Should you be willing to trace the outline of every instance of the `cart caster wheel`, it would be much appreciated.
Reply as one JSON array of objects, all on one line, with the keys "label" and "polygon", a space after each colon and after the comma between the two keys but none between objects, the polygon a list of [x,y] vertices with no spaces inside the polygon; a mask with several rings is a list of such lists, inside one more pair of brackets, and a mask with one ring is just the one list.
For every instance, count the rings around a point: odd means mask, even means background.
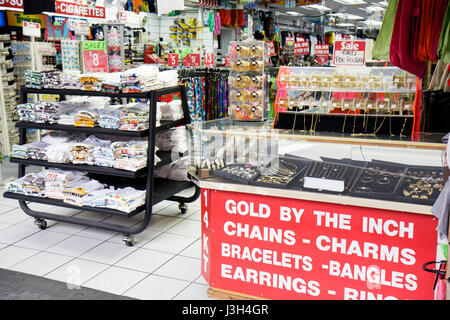
[{"label": "cart caster wheel", "polygon": [[181,214],[185,214],[187,211],[187,205],[183,203],[180,203],[179,206],[179,208],[181,212]]},{"label": "cart caster wheel", "polygon": [[36,219],[34,223],[39,229],[44,230],[47,228],[47,224],[46,220],[40,219]]},{"label": "cart caster wheel", "polygon": [[134,244],[134,236],[132,235],[126,235],[123,239],[123,241],[128,247],[132,247]]}]

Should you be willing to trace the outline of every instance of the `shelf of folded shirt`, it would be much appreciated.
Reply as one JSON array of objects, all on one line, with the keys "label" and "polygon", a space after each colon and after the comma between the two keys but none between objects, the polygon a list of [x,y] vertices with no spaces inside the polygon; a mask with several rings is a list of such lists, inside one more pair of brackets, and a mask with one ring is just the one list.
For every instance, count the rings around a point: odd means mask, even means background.
[{"label": "shelf of folded shirt", "polygon": [[[136,171],[127,170],[110,167],[105,167],[101,166],[84,164],[62,163],[54,163],[43,160],[27,159],[17,158],[11,157],[9,161],[12,163],[16,163],[20,164],[38,166],[53,168],[57,168],[65,170],[70,170],[83,171],[96,174],[105,175],[109,175],[117,177],[131,178],[135,179],[136,178],[143,177],[147,176],[148,172],[147,166]],[[172,153],[169,151],[157,151],[156,155],[162,160],[156,164],[155,163],[154,169],[156,169],[172,163]],[[179,154],[180,158],[185,155]]]},{"label": "shelf of folded shirt", "polygon": [[[122,211],[109,208],[99,207],[78,206],[66,203],[60,200],[42,197],[30,196],[22,194],[10,192],[6,192],[2,195],[5,198],[29,202],[45,204],[87,211],[92,211],[112,215],[117,215],[131,217],[136,215],[145,211],[145,205],[139,207],[135,210],[129,213]],[[154,183],[154,189],[152,193],[152,206],[160,202],[168,199],[178,193],[188,188],[192,187],[192,183],[189,181],[175,181],[155,178]]]},{"label": "shelf of folded shirt", "polygon": [[[81,132],[88,134],[109,135],[117,135],[129,137],[145,137],[149,135],[149,129],[140,131],[135,131],[121,130],[98,127],[86,127],[66,125],[56,124],[41,123],[29,122],[20,122],[16,122],[16,127],[21,128],[34,129],[51,130],[58,131]],[[185,119],[175,120],[176,121],[160,120],[160,126],[155,128],[156,133],[183,125],[187,124],[186,123]]]}]

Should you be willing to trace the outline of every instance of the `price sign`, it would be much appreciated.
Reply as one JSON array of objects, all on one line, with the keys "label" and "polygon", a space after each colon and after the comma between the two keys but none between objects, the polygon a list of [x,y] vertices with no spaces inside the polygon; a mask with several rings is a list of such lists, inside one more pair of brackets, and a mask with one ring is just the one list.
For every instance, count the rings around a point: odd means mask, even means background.
[{"label": "price sign", "polygon": [[225,66],[229,67],[230,65],[230,56],[228,55],[226,56],[225,57]]},{"label": "price sign", "polygon": [[275,49],[274,42],[272,41],[267,41],[268,45],[268,55],[271,56],[275,56]]},{"label": "price sign", "polygon": [[83,59],[84,72],[102,72],[109,73],[108,62],[108,56],[106,50],[106,41],[83,41],[82,44]]},{"label": "price sign", "polygon": [[175,67],[179,65],[179,58],[178,54],[173,53],[169,53],[168,56],[168,66],[173,66]]},{"label": "price sign", "polygon": [[90,32],[90,29],[87,21],[75,21],[74,28],[75,34],[81,36],[89,36]]},{"label": "price sign", "polygon": [[335,41],[333,57],[333,64],[336,65],[363,66],[365,65],[365,41]]},{"label": "price sign", "polygon": [[23,0],[0,0],[0,9],[23,9]]},{"label": "price sign", "polygon": [[36,23],[27,21],[23,21],[23,33],[25,36],[36,37],[40,37],[41,35],[40,23]]},{"label": "price sign", "polygon": [[309,42],[307,41],[300,41],[302,42],[298,42],[294,43],[293,47],[294,51],[294,55],[306,55],[310,53]]},{"label": "price sign", "polygon": [[286,45],[293,45],[295,41],[295,37],[286,37]]},{"label": "price sign", "polygon": [[329,45],[327,44],[318,44],[316,45],[315,46],[315,55],[319,64],[323,65],[328,63],[329,49]]},{"label": "price sign", "polygon": [[105,19],[106,13],[105,7],[101,6],[97,6],[93,7],[86,5],[79,4],[70,2],[55,0],[55,12],[59,14],[67,15],[84,17],[86,18],[90,18]]},{"label": "price sign", "polygon": [[214,67],[214,54],[212,53],[205,53],[204,59],[204,63],[205,67]]},{"label": "price sign", "polygon": [[189,54],[185,57],[184,62],[184,66],[195,67],[199,67],[200,65],[200,54]]}]

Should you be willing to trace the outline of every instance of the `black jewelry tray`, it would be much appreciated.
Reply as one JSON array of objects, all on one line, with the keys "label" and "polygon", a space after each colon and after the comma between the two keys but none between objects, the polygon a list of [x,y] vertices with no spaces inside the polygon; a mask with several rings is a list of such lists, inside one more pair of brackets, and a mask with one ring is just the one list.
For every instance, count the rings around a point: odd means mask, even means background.
[{"label": "black jewelry tray", "polygon": [[[349,188],[348,193],[350,196],[385,200],[394,200],[394,196],[397,192],[404,173],[406,171],[406,167],[402,165],[376,162],[368,162],[365,168],[361,170],[360,174],[355,180],[351,188]],[[379,185],[377,181],[384,178],[389,179],[389,183]],[[362,182],[361,179],[365,178],[366,176],[371,177],[373,181],[366,183]],[[357,188],[370,188],[370,191],[366,192],[356,192]]]},{"label": "black jewelry tray", "polygon": [[[433,188],[433,193],[427,199],[421,198],[414,198],[411,196],[407,196],[402,193],[405,187],[412,182],[421,180],[421,177],[415,177],[413,174],[414,171],[424,171],[424,177],[432,177],[432,172],[436,172],[440,176],[441,180],[442,187],[443,189],[443,175],[444,171],[442,167],[411,166],[409,166],[406,171],[400,183],[394,199],[395,201],[411,203],[427,205],[433,205],[440,194],[440,190],[436,188]],[[413,181],[409,181],[410,178]]]},{"label": "black jewelry tray", "polygon": [[[258,182],[256,177],[250,184],[256,186],[276,188],[289,189],[294,189],[293,187],[296,183],[301,175],[305,172],[308,162],[308,161],[298,159],[297,157],[284,157],[279,157],[278,160],[274,160],[266,166],[266,169],[270,168],[274,161],[282,161],[280,160],[288,161],[293,164],[297,165],[297,170],[296,174],[292,176],[289,182],[284,184],[268,183],[262,182]],[[261,177],[263,174],[264,170],[261,170]]]},{"label": "black jewelry tray", "polygon": [[242,164],[232,164],[218,170],[211,170],[210,173],[215,176],[234,181],[238,183],[247,185],[260,176],[259,169],[256,167],[252,166],[251,168],[257,171],[257,173],[252,178],[248,179],[246,179],[242,177],[236,175],[230,174],[224,171],[225,168],[232,168],[241,167],[245,168],[249,166]]}]

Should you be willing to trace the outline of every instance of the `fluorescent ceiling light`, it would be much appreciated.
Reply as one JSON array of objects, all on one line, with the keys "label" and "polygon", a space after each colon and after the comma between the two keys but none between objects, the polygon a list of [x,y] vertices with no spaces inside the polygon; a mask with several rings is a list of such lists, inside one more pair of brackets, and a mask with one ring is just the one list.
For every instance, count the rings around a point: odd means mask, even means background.
[{"label": "fluorescent ceiling light", "polygon": [[348,20],[360,20],[364,19],[363,17],[355,15],[344,13],[336,13],[334,14],[330,14],[330,16],[334,16],[340,18]]},{"label": "fluorescent ceiling light", "polygon": [[363,23],[366,25],[377,26],[381,26],[382,24],[382,22],[380,21],[372,20],[368,20]]},{"label": "fluorescent ceiling light", "polygon": [[366,7],[367,8],[362,8],[363,10],[370,11],[383,11],[386,9],[379,6],[373,5],[370,6]]},{"label": "fluorescent ceiling light", "polygon": [[386,0],[382,1],[379,2],[375,4],[378,4],[376,5],[387,7],[389,2]]},{"label": "fluorescent ceiling light", "polygon": [[347,27],[354,26],[354,24],[348,23],[340,23],[336,24],[336,26],[341,27]]},{"label": "fluorescent ceiling light", "polygon": [[309,9],[313,9],[322,11],[331,10],[331,9],[325,6],[317,4],[314,4],[310,5],[304,6],[304,8]]},{"label": "fluorescent ceiling light", "polygon": [[289,11],[285,13],[296,16],[303,15],[301,13],[293,11]]},{"label": "fluorescent ceiling light", "polygon": [[347,5],[348,5],[365,4],[366,2],[362,0],[333,0],[336,2]]}]

